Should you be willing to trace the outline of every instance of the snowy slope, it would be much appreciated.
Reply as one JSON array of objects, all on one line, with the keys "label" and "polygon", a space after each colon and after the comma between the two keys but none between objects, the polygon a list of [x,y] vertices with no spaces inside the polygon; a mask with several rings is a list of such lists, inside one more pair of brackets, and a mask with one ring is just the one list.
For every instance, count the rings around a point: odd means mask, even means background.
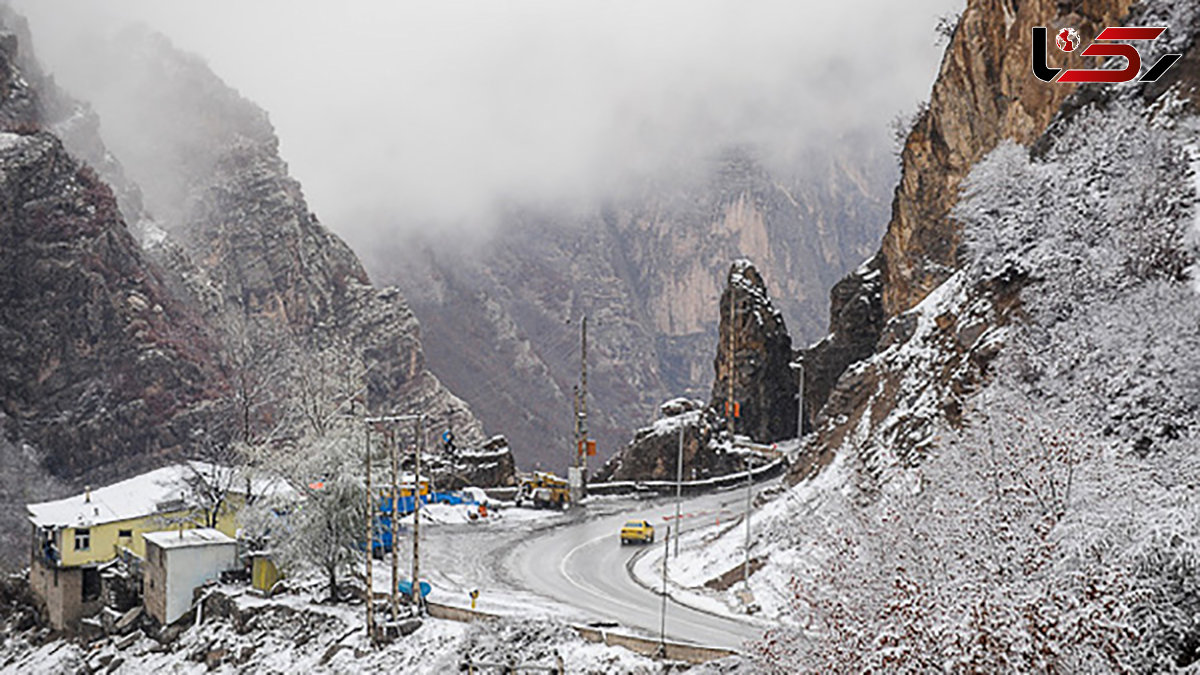
[{"label": "snowy slope", "polygon": [[[1025,672],[1038,669],[1071,672],[1156,671],[1200,662],[1198,573],[1200,566],[1200,466],[1194,457],[1200,417],[1200,305],[1195,286],[1198,218],[1196,164],[1200,125],[1188,103],[1169,91],[1148,102],[1133,89],[1082,93],[1034,151],[1004,143],[972,170],[956,215],[964,226],[965,266],[909,313],[893,320],[876,355],[847,375],[871,404],[836,448],[832,464],[763,509],[750,555],[770,557],[749,583],[766,614],[777,614],[788,624],[763,645],[762,664],[774,669]],[[674,581],[697,588],[741,561],[743,532],[736,528],[678,560]],[[1186,26],[1188,16],[1165,17]]]}]

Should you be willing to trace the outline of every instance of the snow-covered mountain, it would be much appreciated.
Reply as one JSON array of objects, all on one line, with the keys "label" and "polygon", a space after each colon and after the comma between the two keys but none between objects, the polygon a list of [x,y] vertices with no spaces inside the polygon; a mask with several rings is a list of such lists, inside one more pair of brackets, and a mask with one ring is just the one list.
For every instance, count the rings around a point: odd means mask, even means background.
[{"label": "snow-covered mountain", "polygon": [[[946,216],[920,222],[926,233],[881,256],[949,266],[924,282],[875,260],[858,275],[882,291],[880,336],[868,355],[838,377],[791,479],[796,484],[764,507],[749,555],[758,561],[749,583],[763,609],[787,623],[764,646],[762,665],[779,672],[816,671],[1159,672],[1200,660],[1195,626],[1197,533],[1195,449],[1200,396],[1194,358],[1200,353],[1200,298],[1195,280],[1200,228],[1197,161],[1200,72],[1194,65],[1200,17],[1193,6],[1148,1],[1131,10],[1098,2],[1062,15],[1062,5],[970,2],[947,52],[928,118],[912,131],[897,204],[936,163],[912,156],[930,137],[970,139],[973,154],[950,191],[936,190],[910,208]],[[1140,47],[1144,65],[1169,52],[1185,54],[1164,83],[1088,86],[1072,91],[1003,75],[1027,68],[1027,55],[1010,49],[1038,25],[1077,25],[1087,20],[1103,25],[1168,26],[1163,39]],[[742,533],[730,533],[684,556],[676,582],[704,595],[701,581],[727,575],[742,555]],[[980,100],[971,91],[1047,87],[1045,92],[1006,99],[1012,109],[956,117],[951,111]],[[924,254],[922,239],[935,236],[951,255]],[[902,240],[903,213],[898,209],[888,238]]]}]

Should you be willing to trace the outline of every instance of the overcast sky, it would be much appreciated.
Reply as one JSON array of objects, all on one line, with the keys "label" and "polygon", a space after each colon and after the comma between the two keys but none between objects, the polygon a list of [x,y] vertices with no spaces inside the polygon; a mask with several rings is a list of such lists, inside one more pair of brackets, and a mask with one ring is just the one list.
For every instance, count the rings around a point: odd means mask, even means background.
[{"label": "overcast sky", "polygon": [[755,144],[778,161],[801,163],[809,148],[844,142],[846,133],[867,131],[871,143],[890,145],[889,120],[927,96],[941,56],[934,29],[938,16],[962,10],[963,0],[906,0],[599,2],[572,0],[459,2],[300,2],[293,0],[111,0],[103,3],[56,0],[17,0],[14,4],[30,17],[41,58],[70,90],[69,62],[80,31],[111,30],[136,19],[166,34],[177,46],[203,56],[220,77],[270,112],[285,157],[322,221],[355,239],[355,227],[405,227],[482,221],[497,202],[587,199],[731,142]]}]

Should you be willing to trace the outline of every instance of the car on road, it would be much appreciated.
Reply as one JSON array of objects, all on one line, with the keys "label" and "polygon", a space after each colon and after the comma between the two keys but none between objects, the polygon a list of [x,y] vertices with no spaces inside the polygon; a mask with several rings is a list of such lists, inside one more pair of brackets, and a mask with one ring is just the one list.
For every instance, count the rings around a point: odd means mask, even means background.
[{"label": "car on road", "polygon": [[654,527],[647,521],[644,520],[640,521],[629,521],[624,524],[620,532],[620,538],[622,544],[637,542],[644,543],[653,543],[655,538]]}]

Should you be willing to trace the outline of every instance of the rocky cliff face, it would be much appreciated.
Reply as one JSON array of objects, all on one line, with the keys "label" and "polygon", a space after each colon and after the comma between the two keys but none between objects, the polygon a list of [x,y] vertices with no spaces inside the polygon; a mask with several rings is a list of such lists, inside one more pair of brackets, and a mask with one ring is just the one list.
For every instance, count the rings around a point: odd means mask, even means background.
[{"label": "rocky cliff face", "polygon": [[221,379],[211,360],[215,349],[195,315],[170,295],[123,225],[113,194],[94,172],[72,159],[54,136],[44,132],[0,136],[2,172],[0,179],[3,294],[4,404],[9,415],[22,422],[28,437],[47,453],[46,464],[61,475],[74,476],[100,466],[112,467],[124,459],[180,449],[188,443],[188,426],[180,419],[220,394]]},{"label": "rocky cliff face", "polygon": [[[1005,138],[1027,145],[1039,136],[1075,87],[1044,82],[1029,76],[1031,27],[1036,26],[1075,26],[1086,40],[1106,26],[1119,25],[1132,3],[1128,0],[1035,1],[990,0],[969,2],[945,54],[926,112],[918,119],[907,140],[902,155],[902,177],[896,190],[892,215],[880,251],[883,280],[882,303],[888,318],[912,307],[956,270],[960,228],[948,217],[957,200],[960,183],[971,167]],[[1092,67],[1084,57],[1053,50],[1054,63],[1069,67]]]},{"label": "rocky cliff face", "polygon": [[[10,31],[0,35],[1,113],[4,129],[0,146],[0,293],[5,300],[0,309],[0,400],[9,419],[8,434],[34,445],[47,469],[69,479],[90,471],[98,478],[120,474],[184,449],[225,387],[223,376],[212,355],[216,348],[198,316],[168,290],[157,268],[145,258],[126,227],[113,193],[94,171],[71,157],[55,134],[37,129],[61,119],[54,97],[46,98],[33,84],[42,80],[39,72],[24,76],[18,36]],[[14,18],[6,12],[0,18],[7,26]]]},{"label": "rocky cliff face", "polygon": [[[333,380],[341,363],[357,362],[365,395],[349,394],[379,412],[428,412],[431,428],[452,427],[465,448],[483,442],[482,429],[464,403],[449,393],[425,366],[416,319],[395,289],[374,289],[355,255],[308,211],[298,184],[288,176],[265,115],[223,85],[197,61],[181,55],[159,38],[122,42],[117,52],[97,50],[95,67],[118,69],[132,60],[177,80],[148,81],[136,69],[107,71],[106,83],[144,104],[138,92],[175,104],[169,109],[142,110],[133,158],[157,157],[162,163],[121,165],[99,136],[101,115],[64,93],[33,59],[24,22],[0,4],[0,298],[0,419],[5,440],[0,448],[27,480],[18,491],[10,470],[3,473],[0,500],[6,512],[20,513],[21,504],[125,476],[238,437],[241,415],[233,413],[250,387],[277,407],[257,414],[266,423],[278,410],[303,408],[304,397],[324,396],[337,387],[298,389],[319,374]],[[473,479],[512,476],[511,454],[484,453],[467,474]],[[246,385],[249,354],[268,355],[273,376]],[[135,177],[149,176],[153,190],[146,193],[171,219],[151,216]],[[24,536],[21,521],[0,518],[0,539]],[[181,140],[171,135],[176,125],[190,129]]]},{"label": "rocky cliff face", "polygon": [[[884,442],[872,427],[906,405],[897,388],[904,366],[885,355],[915,339],[906,311],[922,302],[931,290],[948,280],[958,266],[960,227],[949,214],[957,202],[960,183],[973,164],[1007,138],[1027,146],[1035,142],[1054,118],[1095,97],[1100,89],[1076,92],[1075,85],[1043,83],[1029,74],[1029,42],[1032,26],[1076,26],[1082,36],[1094,36],[1103,25],[1122,25],[1131,3],[1120,1],[1047,2],[1013,3],[971,0],[944,56],[928,110],[916,121],[902,153],[903,171],[893,205],[893,214],[879,252],[862,270],[842,282],[845,300],[835,297],[835,307],[861,307],[857,313],[833,311],[829,338],[803,355],[819,374],[805,398],[811,410],[821,410],[811,448],[818,454],[851,443],[867,450]],[[942,416],[954,420],[956,411],[951,395],[983,377],[990,356],[976,357],[957,335],[963,323],[956,312],[981,303],[993,305],[987,317],[971,324],[971,334],[994,329],[1006,322],[1012,289],[978,288],[964,291],[963,307],[949,312],[924,339],[940,341],[941,365],[910,385],[947,404]],[[1152,97],[1187,77],[1190,52],[1162,83],[1146,88],[1144,96]],[[896,433],[886,442],[900,442],[893,450],[903,456],[928,440],[917,434],[912,439]],[[1079,57],[1051,49],[1055,66],[1088,67]],[[1168,17],[1145,17],[1151,26],[1169,23]],[[851,349],[831,349],[840,335]],[[1196,96],[1191,85],[1179,89],[1184,96]],[[806,465],[795,468],[794,478],[808,473]]]},{"label": "rocky cliff face", "polygon": [[773,305],[761,276],[750,261],[742,259],[732,263],[720,304],[721,316],[716,358],[713,363],[716,376],[713,383],[710,407],[720,415],[730,417],[730,401],[735,402],[733,419],[735,433],[748,436],[754,441],[766,443],[796,437],[798,421],[797,380],[791,369],[791,340],[781,313]]},{"label": "rocky cliff face", "polygon": [[95,102],[109,146],[141,189],[155,225],[167,234],[147,237],[147,245],[223,334],[288,353],[291,360],[325,359],[331,349],[336,360],[361,360],[366,374],[368,407],[376,412],[427,412],[434,427],[452,426],[465,445],[484,441],[483,430],[466,405],[447,390],[426,367],[416,319],[398,291],[374,289],[356,254],[309,211],[299,183],[290,176],[266,113],[223,83],[201,60],[176,50],[164,37],[132,28],[110,42],[97,42],[92,66],[102,73],[119,73],[121,77],[98,77],[81,93]]},{"label": "rocky cliff face", "polygon": [[559,468],[571,459],[571,392],[579,373],[579,317],[589,314],[589,424],[603,456],[624,445],[634,424],[654,416],[659,401],[679,395],[708,398],[712,390],[711,349],[717,338],[719,300],[730,260],[745,256],[755,260],[793,334],[816,339],[821,333],[826,300],[812,289],[829,287],[870,252],[884,216],[884,194],[893,169],[891,156],[813,155],[808,173],[788,177],[766,169],[749,149],[730,150],[669,180],[649,181],[642,190],[589,213],[513,210],[478,251],[460,241],[403,242],[377,262],[366,261],[382,279],[399,284],[422,321],[431,367],[468,401],[489,427],[506,431],[520,460]]}]

